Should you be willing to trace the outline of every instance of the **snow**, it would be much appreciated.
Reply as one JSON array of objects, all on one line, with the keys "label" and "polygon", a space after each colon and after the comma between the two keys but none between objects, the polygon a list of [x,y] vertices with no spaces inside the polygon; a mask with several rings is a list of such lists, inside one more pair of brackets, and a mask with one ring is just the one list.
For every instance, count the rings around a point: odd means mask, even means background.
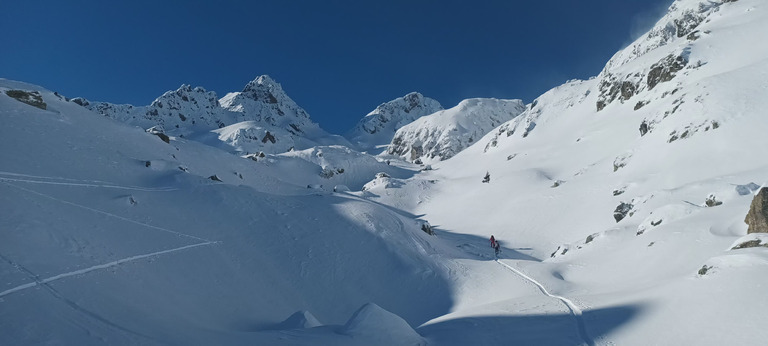
[{"label": "snow", "polygon": [[318,321],[316,317],[307,311],[298,311],[292,315],[284,321],[274,327],[274,329],[301,329],[312,328],[322,326],[322,323]]},{"label": "snow", "polygon": [[443,109],[439,102],[415,92],[406,95],[382,104],[361,119],[355,127],[344,135],[356,146],[362,150],[375,154],[382,152],[382,147],[390,144],[396,131],[400,128],[419,118]]},{"label": "snow", "polygon": [[289,152],[280,154],[278,158],[294,158],[306,161],[316,165],[312,170],[317,173],[320,183],[326,186],[343,185],[357,192],[377,174],[382,172],[397,178],[407,178],[413,176],[413,171],[390,165],[385,161],[368,154],[358,152],[343,146],[318,146],[310,149]]},{"label": "snow", "polygon": [[[674,78],[651,89],[643,88],[624,102],[614,101],[596,113],[600,77],[586,81],[571,81],[540,96],[523,113],[449,160],[433,164],[434,169],[401,184],[400,192],[384,189],[371,199],[415,211],[437,227],[438,236],[457,233],[475,237],[477,241],[461,245],[461,249],[480,256],[483,239],[494,233],[514,260],[501,259],[540,282],[550,294],[568,298],[583,311],[586,334],[596,344],[714,344],[760,344],[764,335],[752,321],[759,320],[762,299],[724,293],[741,291],[742,286],[759,287],[766,283],[753,273],[766,271],[760,259],[736,260],[727,252],[747,231],[743,221],[754,191],[768,176],[768,162],[754,151],[768,146],[764,133],[768,128],[761,111],[764,107],[766,53],[760,48],[746,52],[743,47],[759,45],[754,33],[766,31],[766,15],[757,2],[740,1],[721,5],[715,17],[701,23],[702,38],[691,42],[684,37],[672,39],[658,50],[634,57],[631,63],[609,65],[606,69],[619,75],[645,74],[656,61],[687,46],[691,61],[703,61],[701,66],[686,68]],[[531,316],[519,302],[534,294],[511,292],[487,309],[476,297],[482,291],[475,288],[460,292],[452,313],[425,324],[416,331],[445,343],[525,343],[523,337],[509,333],[476,341],[476,334],[500,330],[514,323],[526,325],[526,319],[505,321],[495,316]],[[574,333],[568,342],[540,335],[534,344],[565,344],[590,343]],[[633,212],[617,224],[611,215],[621,201],[634,204]],[[750,273],[716,269],[733,266],[716,259],[725,254],[726,262],[749,263]],[[691,311],[727,311],[727,317],[698,316],[691,318]],[[712,273],[697,279],[697,271],[705,264],[715,267]],[[711,194],[724,204],[707,208],[704,202]],[[638,130],[644,119],[654,124],[643,137]],[[683,133],[687,128],[690,136],[670,142],[672,132]],[[487,170],[491,175],[490,184],[479,183]],[[639,100],[651,100],[640,109],[633,109]],[[522,260],[520,252],[543,262]],[[729,49],[720,49],[722,40],[728,40]],[[690,2],[677,2],[677,6],[695,6]],[[493,285],[508,288],[508,284],[494,281]],[[736,313],[734,306],[750,306]],[[721,288],[722,280],[734,280]],[[480,281],[485,276],[472,270]],[[762,253],[760,248],[743,250]]]},{"label": "snow", "polygon": [[373,303],[369,303],[364,305],[357,311],[353,315],[347,322],[340,331],[343,334],[349,335],[355,338],[364,338],[364,343],[389,344],[416,345],[426,345],[426,343],[420,335],[410,327],[406,321],[396,315],[385,310]]},{"label": "snow", "polygon": [[215,93],[207,91],[201,87],[193,88],[189,85],[183,85],[175,91],[168,91],[147,106],[119,105],[103,102],[92,102],[78,97],[78,103],[91,110],[106,116],[129,124],[146,128],[158,126],[171,135],[186,137],[215,146],[226,148],[234,152],[254,153],[258,152],[279,153],[287,151],[293,148],[304,149],[318,145],[351,145],[343,137],[329,134],[311,120],[308,113],[298,105],[286,94],[281,85],[266,75],[262,75],[247,84],[241,92],[232,92],[219,99]]},{"label": "snow", "polygon": [[[748,233],[744,219],[754,194],[768,182],[767,137],[768,50],[757,33],[768,32],[768,12],[762,1],[706,2],[678,0],[650,33],[616,54],[596,79],[570,81],[547,92],[493,129],[477,125],[472,144],[449,158],[430,162],[432,170],[393,157],[355,150],[359,143],[373,148],[390,143],[396,130],[465,128],[470,133],[472,114],[496,114],[514,101],[472,99],[445,111],[434,110],[408,119],[391,111],[392,127],[380,127],[382,137],[359,137],[354,146],[313,126],[271,78],[257,78],[241,92],[224,97],[216,114],[234,117],[221,128],[208,124],[176,130],[169,116],[160,124],[139,116],[152,107],[112,106],[115,116],[105,117],[98,107],[86,107],[31,84],[0,79],[0,209],[0,344],[187,344],[368,345],[423,344],[647,345],[651,344],[762,345],[768,334],[761,324],[768,302],[763,298],[768,279],[768,236]],[[669,55],[687,58],[685,67],[650,87],[651,68]],[[39,92],[47,106],[44,111],[6,96],[10,89]],[[184,87],[163,97],[164,105],[171,100],[209,95],[203,88]],[[266,131],[293,141],[296,147],[263,147]],[[675,20],[684,19],[699,38],[677,35]],[[503,249],[497,261],[487,240],[493,233]],[[149,126],[163,125],[170,142],[144,130]],[[621,202],[633,205],[620,221],[612,217]],[[300,126],[305,135],[290,134],[290,123]],[[204,110],[183,109],[207,117]],[[431,224],[434,236],[421,230]],[[480,182],[487,171],[491,181]]]},{"label": "snow", "polygon": [[521,100],[475,99],[463,100],[459,105],[447,110],[443,110],[420,118],[398,129],[387,152],[391,155],[396,155],[410,161],[432,162],[449,159],[459,152],[468,147],[496,127],[522,113],[525,106]]},{"label": "snow", "polygon": [[[7,212],[1,216],[1,255],[3,343],[18,344],[59,340],[69,343],[153,344],[158,343],[274,343],[281,335],[260,331],[260,326],[277,323],[296,310],[313,311],[320,320],[341,324],[363,303],[374,302],[393,310],[415,324],[448,309],[450,298],[439,267],[422,259],[424,233],[417,222],[377,205],[349,196],[328,194],[317,196],[306,191],[307,182],[324,179],[307,170],[289,171],[266,162],[256,162],[192,141],[176,138],[167,144],[154,135],[94,114],[75,104],[55,99],[48,90],[24,85],[41,91],[50,111],[42,111],[1,95],[0,106],[9,125],[2,130],[2,148],[2,166],[0,203]],[[395,252],[387,238],[403,238]],[[383,282],[408,281],[397,288],[387,287]],[[221,177],[222,183],[206,179],[213,174]],[[15,82],[2,81],[4,87],[17,87]]]}]

